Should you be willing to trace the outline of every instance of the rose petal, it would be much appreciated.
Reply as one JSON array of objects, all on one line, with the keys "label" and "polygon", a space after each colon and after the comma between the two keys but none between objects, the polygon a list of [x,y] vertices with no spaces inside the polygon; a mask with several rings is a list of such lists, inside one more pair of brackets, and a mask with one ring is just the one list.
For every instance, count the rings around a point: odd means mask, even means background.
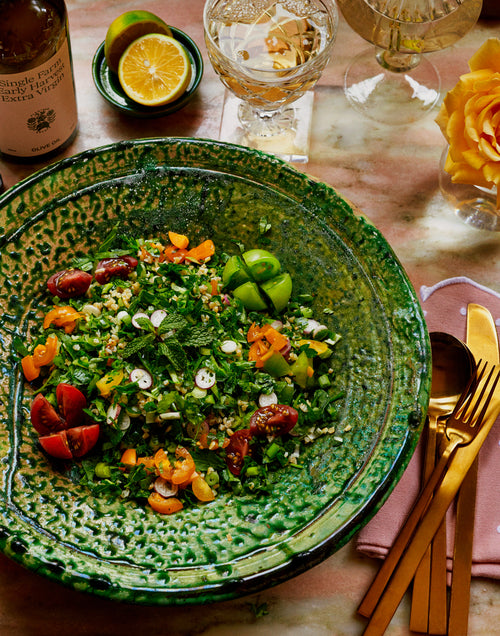
[{"label": "rose petal", "polygon": [[488,162],[480,153],[473,149],[462,152],[463,158],[467,164],[475,170],[481,170],[483,166]]},{"label": "rose petal", "polygon": [[479,148],[487,160],[495,162],[500,162],[500,155],[486,138],[482,137],[479,142]]},{"label": "rose petal", "polygon": [[479,69],[487,69],[496,72],[500,72],[500,40],[496,38],[489,38],[469,60],[469,66],[472,72]]}]

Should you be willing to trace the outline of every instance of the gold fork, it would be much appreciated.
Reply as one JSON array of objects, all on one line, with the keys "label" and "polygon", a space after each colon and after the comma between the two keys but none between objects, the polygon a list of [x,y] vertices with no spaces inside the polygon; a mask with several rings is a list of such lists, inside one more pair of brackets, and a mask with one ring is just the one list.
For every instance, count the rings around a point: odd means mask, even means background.
[{"label": "gold fork", "polygon": [[[420,520],[428,506],[434,491],[444,476],[448,462],[456,448],[469,443],[473,440],[479,429],[500,377],[500,370],[496,375],[490,388],[495,369],[494,365],[478,393],[481,383],[485,376],[488,362],[480,369],[481,361],[479,361],[476,370],[458,401],[456,407],[446,423],[445,430],[447,441],[435,468],[414,505],[405,523],[401,529],[358,609],[358,613],[366,617],[370,617],[374,611],[392,574],[401,558]],[[488,387],[489,394],[485,396]],[[481,411],[476,413],[481,405]]]}]

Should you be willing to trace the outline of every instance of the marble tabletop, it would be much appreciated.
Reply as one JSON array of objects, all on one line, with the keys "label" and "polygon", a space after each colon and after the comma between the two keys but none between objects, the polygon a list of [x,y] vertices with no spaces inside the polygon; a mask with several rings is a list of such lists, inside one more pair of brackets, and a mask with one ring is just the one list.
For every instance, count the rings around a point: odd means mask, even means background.
[{"label": "marble tabletop", "polygon": [[[431,285],[450,276],[465,275],[500,292],[500,235],[473,229],[458,219],[440,194],[438,183],[438,164],[445,141],[434,121],[435,111],[419,122],[405,127],[389,127],[364,119],[349,107],[342,92],[343,74],[351,57],[367,46],[341,19],[332,59],[315,91],[314,114],[309,162],[296,167],[331,185],[351,201],[381,230],[404,266],[414,286]],[[218,138],[224,90],[207,60],[202,31],[202,0],[149,0],[67,0],[79,112],[79,134],[62,157],[119,140],[161,136]],[[224,636],[228,635],[347,636],[361,635],[366,621],[356,615],[356,608],[377,569],[379,563],[356,552],[354,539],[323,563],[286,582],[252,596],[206,606],[154,608],[115,603],[68,589],[26,570],[0,554],[0,635],[5,636],[68,634],[72,636],[130,634]],[[164,118],[145,120],[132,119],[110,108],[94,87],[91,71],[92,56],[104,38],[108,24],[121,12],[139,7],[158,13],[169,23],[188,33],[201,49],[205,62],[205,74],[195,97],[183,110]],[[431,55],[441,74],[443,92],[454,86],[460,74],[468,71],[467,60],[486,38],[499,35],[500,21],[482,21],[454,47]],[[500,582],[475,578],[472,585],[469,635],[476,636],[500,634]],[[0,173],[7,188],[46,164],[20,165],[0,159]],[[409,600],[406,596],[386,633],[391,636],[409,635]]]}]

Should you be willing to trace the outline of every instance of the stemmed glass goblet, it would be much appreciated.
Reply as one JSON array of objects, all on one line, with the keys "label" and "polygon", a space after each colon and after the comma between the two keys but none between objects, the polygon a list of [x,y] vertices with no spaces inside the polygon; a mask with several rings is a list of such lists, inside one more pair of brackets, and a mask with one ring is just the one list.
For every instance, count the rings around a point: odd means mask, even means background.
[{"label": "stemmed glass goblet", "polygon": [[338,5],[349,26],[366,40],[378,48],[363,52],[353,60],[346,71],[344,85],[347,98],[354,108],[373,120],[390,124],[407,124],[422,118],[433,108],[440,98],[440,76],[434,65],[422,55],[449,47],[464,36],[478,20],[482,6],[482,0],[337,0]]},{"label": "stemmed glass goblet", "polygon": [[[334,0],[207,0],[204,11],[205,40],[210,61],[221,80],[230,92],[226,97],[220,135],[231,141],[275,152],[290,160],[307,160],[307,142],[312,106],[310,89],[316,84],[330,58],[338,23],[338,15]],[[297,104],[292,106],[297,100],[301,100],[302,108]]]}]

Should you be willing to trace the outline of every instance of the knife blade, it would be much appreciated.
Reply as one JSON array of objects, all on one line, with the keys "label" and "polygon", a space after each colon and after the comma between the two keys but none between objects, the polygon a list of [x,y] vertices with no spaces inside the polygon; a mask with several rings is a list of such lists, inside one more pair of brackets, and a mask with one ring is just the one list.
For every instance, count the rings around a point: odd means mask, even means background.
[{"label": "knife blade", "polygon": [[[449,635],[454,636],[467,636],[470,601],[470,589],[476,494],[478,462],[476,457],[458,493],[457,504],[456,521],[449,617]],[[490,312],[483,306],[476,304],[469,304],[467,308],[467,331],[466,342],[476,360],[481,359],[495,364],[499,363],[499,348],[497,330]]]},{"label": "knife blade", "polygon": [[475,437],[469,444],[457,449],[448,466],[448,470],[435,493],[433,498],[405,553],[399,562],[397,567],[370,619],[364,632],[364,636],[382,636],[387,628],[395,612],[414,576],[418,565],[437,531],[448,508],[455,497],[468,471],[472,465],[500,412],[500,390],[497,390],[492,398],[482,425]]}]

